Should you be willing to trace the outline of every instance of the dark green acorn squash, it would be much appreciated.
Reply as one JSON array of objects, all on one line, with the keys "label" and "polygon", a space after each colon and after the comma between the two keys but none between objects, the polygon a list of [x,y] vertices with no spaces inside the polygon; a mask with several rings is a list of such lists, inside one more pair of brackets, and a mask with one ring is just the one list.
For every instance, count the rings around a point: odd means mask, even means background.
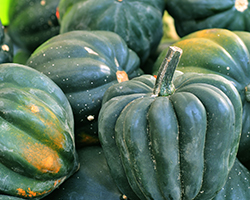
[{"label": "dark green acorn squash", "polygon": [[144,63],[148,56],[155,51],[161,39],[163,32],[162,17],[165,3],[164,0],[104,0],[61,0],[59,4],[59,11],[60,33],[63,33],[74,30],[103,30],[115,32],[123,38],[128,45],[129,48],[136,52],[141,59],[141,63]]},{"label": "dark green acorn squash", "polygon": [[102,97],[107,88],[114,84],[142,74],[140,67],[140,61],[136,53],[129,49],[124,41],[120,36],[113,32],[105,31],[82,31],[78,30],[61,34],[52,38],[40,46],[30,57],[27,62],[27,65],[40,71],[53,80],[63,91],[66,95],[72,107],[75,121],[75,133],[77,146],[98,143],[97,128],[97,120],[102,101]]},{"label": "dark green acorn squash", "polygon": [[9,36],[8,35],[5,31],[5,29],[0,20],[0,64],[3,63],[11,63],[13,60],[13,43]]},{"label": "dark green acorn squash", "polygon": [[[236,158],[241,130],[242,108],[241,100],[238,92],[231,82],[219,75],[215,75],[191,73],[183,74],[174,72],[180,56],[181,50],[176,47],[171,47],[163,62],[156,79],[150,75],[143,75],[134,79],[111,86],[104,94],[102,107],[99,116],[99,138],[114,180],[121,192],[131,199],[171,199],[178,200],[183,199],[187,200],[196,199],[211,199],[219,192],[224,185]],[[174,81],[171,80],[174,74]]]},{"label": "dark green acorn squash", "polygon": [[[242,31],[231,31],[224,29],[206,29],[191,34],[172,44],[183,49],[183,54],[177,69],[185,73],[188,72],[209,73],[218,74],[225,77],[234,84],[241,96],[243,106],[242,133],[239,149],[238,157],[243,164],[250,161],[250,109],[250,37],[250,33]],[[155,74],[159,68],[162,60],[168,49],[165,49],[158,58],[153,69],[153,73]]]},{"label": "dark green acorn squash", "polygon": [[104,155],[103,150],[100,146],[88,146],[90,147],[85,147],[77,150],[79,157],[80,164],[81,166],[79,170],[62,184],[58,189],[54,190],[51,194],[46,197],[46,200],[121,200],[120,198],[122,195],[117,188],[112,178]]},{"label": "dark green acorn squash", "polygon": [[78,167],[78,160],[75,148],[73,126],[73,113],[66,97],[59,87],[46,76],[35,70],[27,66],[11,63],[0,64],[0,124],[1,128],[0,133],[0,194],[12,197],[18,197],[28,199],[38,199],[45,196],[51,192],[76,171]]},{"label": "dark green acorn squash", "polygon": [[249,0],[209,0],[211,1],[205,0],[166,0],[166,9],[173,18],[174,18],[176,30],[179,36],[182,37],[193,32],[204,29],[213,28],[222,28],[227,29],[233,31],[250,31],[250,22],[249,18],[250,14],[250,7]]},{"label": "dark green acorn squash", "polygon": [[243,165],[242,165],[238,159],[236,159],[234,164],[228,176],[226,183],[223,187],[221,191],[217,194],[213,200],[246,200],[250,199],[250,173],[248,169]]},{"label": "dark green acorn squash", "polygon": [[11,0],[9,7],[9,18],[8,33],[11,38],[15,44],[19,47],[29,51],[33,52],[37,47],[48,39],[58,34],[60,28],[56,14],[56,9],[60,0]]}]

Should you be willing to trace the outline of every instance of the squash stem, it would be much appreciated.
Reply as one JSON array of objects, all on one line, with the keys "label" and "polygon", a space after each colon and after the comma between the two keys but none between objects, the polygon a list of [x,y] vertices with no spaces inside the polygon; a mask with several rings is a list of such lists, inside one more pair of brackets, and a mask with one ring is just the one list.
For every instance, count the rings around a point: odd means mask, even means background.
[{"label": "squash stem", "polygon": [[168,51],[158,71],[156,81],[153,92],[154,95],[161,96],[168,96],[174,93],[175,92],[175,88],[173,84],[173,76],[180,59],[182,54],[182,49],[181,49],[178,47],[174,46],[170,46]]}]

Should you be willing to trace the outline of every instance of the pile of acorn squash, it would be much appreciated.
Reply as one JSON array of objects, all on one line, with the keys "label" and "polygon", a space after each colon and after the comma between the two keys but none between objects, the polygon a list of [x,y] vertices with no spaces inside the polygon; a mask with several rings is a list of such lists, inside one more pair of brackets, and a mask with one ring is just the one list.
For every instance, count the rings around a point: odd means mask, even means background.
[{"label": "pile of acorn squash", "polygon": [[0,15],[0,186],[0,199],[7,200],[35,199],[52,200],[150,200],[250,200],[250,19],[250,4],[249,0],[219,1],[191,0],[22,0],[10,0],[8,11],[8,24],[2,24]]}]

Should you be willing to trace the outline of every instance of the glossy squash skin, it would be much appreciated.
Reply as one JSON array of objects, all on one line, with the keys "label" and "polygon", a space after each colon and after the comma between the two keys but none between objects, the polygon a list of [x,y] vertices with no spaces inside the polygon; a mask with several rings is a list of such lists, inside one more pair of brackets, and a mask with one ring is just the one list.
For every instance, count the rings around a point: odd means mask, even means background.
[{"label": "glossy squash skin", "polygon": [[79,170],[62,184],[61,186],[46,197],[46,200],[99,200],[103,199],[112,200],[121,200],[122,195],[116,186],[112,178],[104,155],[103,150],[100,146],[87,146],[89,147],[82,148],[77,150],[79,157],[79,161],[81,166]]},{"label": "glossy squash skin", "polygon": [[60,27],[60,33],[63,33],[74,30],[105,30],[115,32],[123,38],[128,45],[128,47],[137,53],[141,60],[141,63],[144,63],[149,55],[155,51],[161,39],[163,32],[162,17],[165,3],[164,0],[104,0],[63,0],[59,2]]},{"label": "glossy squash skin", "polygon": [[9,63],[13,61],[13,43],[9,36],[8,35],[5,31],[4,27],[1,22],[1,19],[0,21],[0,64],[3,63]]},{"label": "glossy squash skin", "polygon": [[173,18],[174,18],[176,30],[179,36],[182,37],[193,32],[204,29],[213,28],[222,28],[227,29],[233,31],[250,31],[250,23],[249,19],[250,13],[250,7],[249,0],[225,0],[221,1],[213,0],[208,1],[206,0],[170,0],[166,2],[166,9]]},{"label": "glossy squash skin", "polygon": [[30,57],[27,62],[27,65],[40,71],[53,80],[63,91],[66,95],[72,107],[74,115],[76,143],[80,146],[98,143],[97,128],[97,123],[98,115],[101,105],[103,95],[108,87],[116,83],[138,76],[144,72],[139,68],[140,64],[139,57],[129,48],[121,37],[115,33],[107,31],[72,31],[56,36],[40,46]]},{"label": "glossy squash skin", "polygon": [[246,200],[250,199],[250,173],[248,169],[237,159],[236,159],[234,164],[228,176],[226,183],[223,187],[221,191],[217,194],[213,200]]},{"label": "glossy squash skin", "polygon": [[78,160],[75,148],[73,126],[73,114],[69,103],[66,97],[59,87],[47,77],[39,72],[27,66],[13,63],[0,64],[0,124],[1,128],[0,141],[0,193],[3,195],[27,199],[38,199],[43,197],[50,193],[77,170],[78,166]]},{"label": "glossy squash skin", "polygon": [[[218,74],[225,77],[232,82],[237,89],[241,96],[243,106],[242,133],[238,156],[242,163],[249,162],[250,160],[250,139],[249,135],[250,131],[250,97],[249,93],[250,89],[250,33],[242,31],[236,32],[223,29],[206,29],[191,34],[172,44],[183,49],[183,54],[177,69],[185,73],[188,72],[209,73]],[[158,58],[154,66],[153,71],[154,75],[156,73],[164,56],[168,49],[165,49]]]},{"label": "glossy squash skin", "polygon": [[8,33],[10,37],[17,46],[26,50],[32,52],[41,44],[50,38],[58,34],[60,28],[58,20],[56,16],[56,9],[60,0],[11,0],[9,8],[9,18]]},{"label": "glossy squash skin", "polygon": [[104,93],[103,104],[99,116],[99,138],[114,180],[121,191],[131,199],[173,199],[177,200],[184,199],[211,199],[224,185],[237,153],[241,129],[242,106],[239,94],[233,85],[226,79],[218,75],[214,75],[190,73],[177,75],[173,83],[168,78],[163,82],[159,94],[157,87],[161,72],[157,77],[156,83],[154,77],[150,75],[143,75],[126,82],[119,83],[112,86]]}]

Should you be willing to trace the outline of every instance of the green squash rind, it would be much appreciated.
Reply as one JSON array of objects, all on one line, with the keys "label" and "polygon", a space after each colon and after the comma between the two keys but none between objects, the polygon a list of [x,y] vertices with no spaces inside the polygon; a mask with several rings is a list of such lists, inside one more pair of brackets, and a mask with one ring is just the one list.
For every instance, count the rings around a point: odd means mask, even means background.
[{"label": "green squash rind", "polygon": [[32,52],[40,45],[47,40],[52,37],[59,34],[60,26],[57,18],[56,17],[56,11],[59,1],[60,0],[51,0],[47,1],[35,0],[18,0],[20,1],[11,0],[9,8],[9,18],[8,33],[10,37],[17,46],[26,50]]},{"label": "green squash rind", "polygon": [[204,29],[213,28],[222,28],[227,29],[233,31],[250,31],[250,25],[248,20],[250,13],[250,8],[248,0],[244,1],[232,1],[228,0],[222,1],[215,1],[193,0],[173,0],[169,1],[166,1],[166,5],[165,8],[174,19],[175,23],[176,30],[179,36],[182,37],[191,33],[197,31]]},{"label": "green squash rind", "polygon": [[118,82],[117,71],[125,71],[129,79],[140,75],[144,72],[139,68],[140,64],[139,57],[130,49],[127,46],[123,39],[115,33],[107,31],[72,31],[54,37],[49,40],[36,49],[27,61],[27,65],[38,70],[53,80],[63,91],[66,95],[70,103],[73,110],[75,122],[75,130],[76,142],[78,146],[86,145],[88,143],[84,139],[85,135],[89,135],[89,137],[97,138],[98,129],[97,128],[98,114],[101,107],[102,98],[104,93],[108,88],[110,86]]},{"label": "green squash rind", "polygon": [[13,63],[0,64],[0,103],[1,142],[0,146],[1,150],[0,158],[1,162],[0,167],[0,193],[15,197],[32,198],[40,198],[45,196],[51,192],[76,171],[78,167],[78,160],[75,148],[73,125],[73,114],[69,103],[66,97],[60,88],[46,76],[35,70],[27,66]]},{"label": "green squash rind", "polygon": [[98,200],[102,199],[115,200],[120,200],[122,195],[115,185],[110,173],[103,150],[100,146],[91,146],[83,148],[77,150],[81,167],[77,172],[68,179],[58,188],[46,197],[46,200],[81,200],[85,199],[88,200]]},{"label": "green squash rind", "polygon": [[[223,76],[233,83],[241,96],[243,109],[242,120],[242,134],[239,149],[238,157],[243,164],[250,160],[249,153],[248,155],[250,140],[249,136],[250,126],[249,122],[250,118],[249,111],[250,113],[250,105],[247,94],[248,94],[247,89],[250,83],[250,39],[249,41],[250,34],[249,32],[241,31],[232,31],[224,29],[205,29],[188,35],[182,38],[173,44],[183,49],[183,54],[177,69],[185,73],[188,72],[194,72],[210,74],[217,74]],[[155,74],[159,68],[161,61],[164,57],[168,49],[164,49],[154,64],[153,70],[153,74]]]},{"label": "green squash rind", "polygon": [[[125,181],[119,181],[117,174],[113,174],[117,171],[124,171],[118,175],[126,174],[129,184],[140,199],[149,198],[162,199],[164,195],[167,198],[181,199],[183,189],[188,197],[208,199],[213,197],[223,186],[235,159],[241,131],[241,126],[234,126],[235,122],[241,122],[242,107],[240,97],[234,86],[227,80],[220,76],[196,74],[191,74],[191,77],[186,74],[177,76],[176,80],[176,93],[169,97],[170,101],[176,95],[188,93],[188,99],[192,91],[201,101],[200,105],[205,105],[203,112],[203,116],[209,115],[207,119],[210,123],[206,139],[203,143],[209,145],[205,148],[199,147],[204,150],[206,156],[204,165],[198,165],[202,171],[204,169],[211,169],[211,171],[205,173],[201,180],[200,174],[196,177],[196,181],[192,181],[190,177],[189,172],[195,177],[195,173],[191,173],[188,165],[176,171],[176,167],[168,168],[166,164],[161,164],[165,158],[167,163],[167,157],[161,157],[161,152],[169,151],[168,155],[172,156],[171,162],[176,161],[177,166],[179,162],[179,150],[176,146],[178,143],[176,136],[169,140],[171,144],[167,145],[163,145],[165,138],[158,135],[153,137],[151,133],[156,129],[164,126],[159,124],[169,124],[169,116],[174,117],[173,115],[162,117],[166,113],[160,103],[154,103],[164,99],[168,99],[168,97],[157,97],[150,92],[145,88],[144,82],[153,84],[153,76],[145,75],[135,78],[136,79],[146,80],[141,82],[146,91],[140,90],[137,94],[136,89],[140,85],[140,81],[132,87],[134,79],[126,82],[117,84],[110,87],[105,94],[102,108],[99,117],[99,137],[112,174],[115,178],[116,183],[122,192],[126,194],[131,191],[126,191]],[[169,185],[165,185],[167,180],[162,176],[171,177],[170,180],[178,180],[180,171],[188,177],[183,180],[193,182],[193,189],[191,190],[175,182],[169,182]],[[221,122],[227,119],[231,127],[221,127]],[[230,144],[219,142],[227,137]],[[220,116],[222,121],[215,117],[210,113],[216,113]],[[188,76],[189,83],[181,85],[180,83],[185,83],[185,76]],[[196,77],[201,80],[201,84],[196,80],[192,83],[192,78]],[[236,135],[229,137],[225,135],[229,132],[233,132]],[[150,183],[154,183],[162,185],[160,188],[153,186]],[[179,105],[171,109],[173,110],[182,109]],[[220,110],[221,104],[225,105],[226,110]],[[175,121],[170,129],[178,127]],[[155,110],[150,108],[154,105],[159,108]],[[151,124],[151,129],[149,120],[155,119]],[[203,77],[207,76],[207,80],[202,81]],[[159,175],[154,174],[154,169],[159,173]],[[173,173],[168,172],[162,173],[167,169]],[[134,88],[136,94],[131,94]],[[209,103],[214,98],[214,104]],[[206,126],[204,126],[202,131],[206,131]],[[183,141],[188,140],[183,135]],[[189,156],[191,164],[193,157]],[[221,164],[221,159],[227,161]],[[118,102],[122,102],[120,108]],[[186,147],[183,144],[183,152]],[[165,184],[159,184],[162,180]],[[198,187],[199,181],[202,186]],[[128,89],[125,87],[128,82]],[[227,86],[221,90],[222,86]],[[214,82],[211,80],[216,77]],[[222,169],[221,173],[217,170]],[[185,124],[189,126],[190,122]],[[236,98],[231,102],[232,98]],[[126,166],[121,170],[122,166]]]},{"label": "green squash rind", "polygon": [[214,200],[224,200],[222,199],[229,200],[246,200],[250,198],[250,173],[248,169],[237,159],[236,159],[234,164],[228,176],[228,178],[226,182],[221,191],[219,191],[217,195],[212,199]]},{"label": "green squash rind", "polygon": [[162,17],[165,4],[163,0],[156,0],[152,1],[148,0],[145,1],[124,0],[105,0],[107,1],[99,0],[64,0],[59,3],[58,7],[60,18],[60,33],[63,33],[74,30],[105,30],[114,32],[121,36],[128,45],[128,47],[137,53],[141,60],[141,63],[144,63],[149,55],[155,51],[160,41],[163,34],[162,26]]}]

